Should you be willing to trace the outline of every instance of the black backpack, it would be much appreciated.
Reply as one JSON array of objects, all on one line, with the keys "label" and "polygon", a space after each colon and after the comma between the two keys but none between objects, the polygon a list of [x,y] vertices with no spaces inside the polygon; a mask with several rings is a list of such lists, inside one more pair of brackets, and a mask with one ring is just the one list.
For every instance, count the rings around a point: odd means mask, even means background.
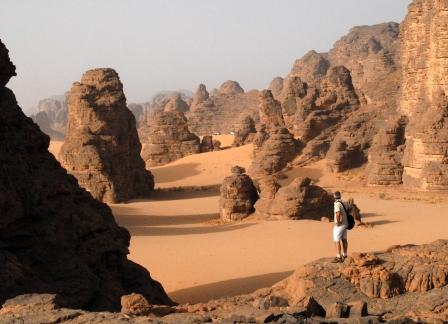
[{"label": "black backpack", "polygon": [[355,221],[353,216],[349,213],[345,207],[344,203],[341,201],[339,201],[341,204],[344,210],[347,217],[348,226],[347,229],[349,230],[353,229],[355,225]]}]

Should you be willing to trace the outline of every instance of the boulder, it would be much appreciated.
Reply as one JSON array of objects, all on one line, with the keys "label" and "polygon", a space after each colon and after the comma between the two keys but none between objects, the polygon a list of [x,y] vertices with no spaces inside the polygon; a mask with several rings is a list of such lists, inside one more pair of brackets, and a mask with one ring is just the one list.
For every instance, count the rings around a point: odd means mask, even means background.
[{"label": "boulder", "polygon": [[114,203],[123,202],[133,198],[147,197],[154,188],[153,175],[145,169],[144,162],[140,155],[141,147],[136,128],[135,118],[126,106],[126,100],[123,90],[123,86],[116,71],[106,68],[90,70],[83,74],[81,81],[73,84],[68,96],[68,128],[67,135],[59,153],[59,161],[68,172],[76,177],[80,185],[90,192],[97,200]]},{"label": "boulder", "polygon": [[258,198],[258,193],[250,177],[245,174],[245,169],[235,165],[231,170],[232,174],[224,179],[220,192],[221,192],[220,203],[220,212],[221,220],[228,222],[231,221],[237,221],[245,218],[254,212],[254,205]]},{"label": "boulder", "polygon": [[121,296],[121,312],[127,314],[132,315],[136,315],[140,316],[143,315],[147,315],[151,312],[152,306],[150,302],[141,294],[132,293],[132,294]]},{"label": "boulder", "polygon": [[[310,219],[319,220],[323,217],[331,217],[333,213],[333,204],[334,200],[332,196],[323,189],[311,183],[311,179],[307,178],[297,178],[290,184],[284,187],[278,187],[275,182],[266,181],[259,185],[261,191],[260,198],[254,206],[258,215],[265,218],[276,219]],[[273,193],[276,188],[279,190]],[[264,193],[265,189],[268,193]]]}]

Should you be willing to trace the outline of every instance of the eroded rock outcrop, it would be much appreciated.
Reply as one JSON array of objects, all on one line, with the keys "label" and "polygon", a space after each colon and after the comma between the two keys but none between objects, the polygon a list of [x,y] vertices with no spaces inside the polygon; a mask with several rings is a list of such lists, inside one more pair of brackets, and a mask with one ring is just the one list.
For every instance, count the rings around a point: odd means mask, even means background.
[{"label": "eroded rock outcrop", "polygon": [[400,63],[399,24],[394,22],[390,22],[369,26],[360,26],[352,28],[349,33],[336,42],[328,54],[328,59],[332,65],[342,65],[350,70],[354,87],[361,101],[369,108],[379,111],[384,110],[388,113],[396,111],[396,102],[399,91],[400,83]]},{"label": "eroded rock outcrop", "polygon": [[55,96],[48,98],[40,100],[37,107],[37,113],[31,116],[31,117],[39,126],[42,131],[48,135],[51,139],[58,140],[63,140],[66,134],[67,122],[68,118],[66,96],[65,95],[61,96]]},{"label": "eroded rock outcrop", "polygon": [[242,120],[236,125],[236,133],[233,144],[236,147],[252,143],[257,132],[254,120],[249,116],[244,116]]},{"label": "eroded rock outcrop", "polygon": [[406,129],[406,145],[403,162],[403,185],[410,187],[432,190],[448,190],[448,48],[447,44],[448,34],[448,1],[416,0],[409,7],[409,12],[401,27],[402,67],[402,83],[400,99],[400,112],[409,118],[409,123]]},{"label": "eroded rock outcrop", "polygon": [[258,91],[254,90],[246,93],[236,81],[227,81],[222,84],[220,88],[210,94],[208,92],[205,85],[201,84],[197,90],[187,115],[191,131],[199,135],[212,135],[216,133],[226,134],[236,131],[236,126],[243,116],[249,116],[255,119],[257,114],[258,100]]},{"label": "eroded rock outcrop", "polygon": [[397,185],[402,183],[403,166],[402,163],[405,140],[404,132],[405,130],[405,120],[402,118],[397,118],[388,122],[384,128],[382,128],[374,138],[373,145],[369,152],[368,184],[373,185]]},{"label": "eroded rock outcrop", "polygon": [[373,139],[377,132],[377,128],[376,124],[379,118],[377,112],[357,112],[359,113],[352,114],[341,126],[337,131],[336,135],[331,143],[330,147],[326,155],[327,165],[332,172],[336,173],[341,172],[361,166],[367,162]]},{"label": "eroded rock outcrop", "polygon": [[[310,219],[319,220],[323,217],[331,218],[333,209],[333,203],[334,201],[333,196],[320,187],[313,185],[311,179],[307,178],[297,178],[290,184],[284,187],[280,187],[265,181],[260,187],[261,193],[261,198],[255,205],[256,213],[264,218],[275,219]],[[273,192],[277,186],[278,190]]]},{"label": "eroded rock outcrop", "polygon": [[287,164],[295,158],[300,148],[300,144],[286,128],[283,118],[280,103],[272,97],[272,93],[268,90],[264,90],[259,97],[260,102],[259,106],[260,124],[253,142],[254,146],[254,158],[248,172],[255,180],[263,177],[272,175],[282,170]]},{"label": "eroded rock outcrop", "polygon": [[98,321],[138,323],[154,321],[160,323],[240,322],[245,323],[380,323],[386,322],[397,323],[443,323],[448,321],[448,274],[447,255],[448,241],[442,240],[420,246],[411,245],[390,247],[387,251],[370,253],[352,253],[344,263],[332,263],[330,259],[324,258],[302,266],[290,276],[271,287],[260,289],[250,294],[212,300],[206,303],[180,305],[175,308],[165,309],[157,315],[155,308],[149,316],[133,317],[118,313],[95,313],[62,308],[57,298],[46,295],[21,296],[5,303],[0,311],[0,321],[8,322],[23,320],[27,321],[84,323]]},{"label": "eroded rock outcrop", "polygon": [[204,136],[201,141],[200,148],[200,152],[203,153],[208,152],[217,151],[221,149],[221,142],[217,140],[214,140],[212,136]]},{"label": "eroded rock outcrop", "polygon": [[258,193],[250,177],[245,174],[245,169],[239,166],[235,166],[231,168],[232,175],[225,178],[220,190],[221,194],[220,201],[220,219],[226,222],[242,220],[254,212],[254,205],[258,198]]},{"label": "eroded rock outcrop", "polygon": [[123,91],[123,87],[118,75],[113,69],[95,69],[85,72],[80,82],[74,83],[68,96],[68,107],[69,111],[67,136],[59,154],[59,159],[61,163],[70,173],[76,177],[80,185],[90,192],[96,199],[107,202],[121,202],[134,198],[148,196],[154,187],[153,175],[145,169],[144,162],[140,156],[141,146],[137,133],[135,118],[126,106],[126,99]]},{"label": "eroded rock outcrop", "polygon": [[200,138],[194,134],[190,132],[185,115],[179,110],[170,110],[166,111],[157,111],[151,114],[149,124],[149,132],[142,151],[142,155],[147,167],[158,166],[163,165],[181,158],[188,155],[200,153]]},{"label": "eroded rock outcrop", "polygon": [[[0,42],[1,85],[0,90],[0,184],[0,207],[1,211],[0,230],[0,257],[2,265],[0,269],[0,302],[18,295],[28,293],[48,293],[57,294],[63,299],[65,307],[116,311],[120,309],[120,296],[134,292],[140,293],[153,303],[159,304],[171,304],[161,285],[152,280],[147,270],[127,259],[130,236],[125,229],[117,225],[109,208],[96,200],[87,192],[79,187],[75,178],[67,173],[48,151],[49,137],[41,132],[36,124],[26,117],[18,106],[14,94],[5,86],[10,77],[16,74],[4,45]],[[6,316],[4,307],[2,316]],[[32,320],[37,321],[35,315]]]}]

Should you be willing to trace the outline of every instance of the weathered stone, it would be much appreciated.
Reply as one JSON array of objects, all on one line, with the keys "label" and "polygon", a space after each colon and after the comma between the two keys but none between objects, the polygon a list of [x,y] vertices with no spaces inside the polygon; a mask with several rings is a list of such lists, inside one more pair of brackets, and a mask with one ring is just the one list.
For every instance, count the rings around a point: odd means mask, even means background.
[{"label": "weathered stone", "polygon": [[395,112],[397,104],[396,103],[400,85],[400,77],[399,24],[394,22],[390,22],[369,26],[360,26],[352,28],[349,33],[336,42],[328,54],[328,59],[333,66],[342,65],[350,70],[354,87],[361,101],[366,107],[380,111]]},{"label": "weathered stone", "polygon": [[147,315],[151,312],[152,306],[144,296],[140,294],[132,293],[132,294],[121,296],[121,312],[126,314],[139,315]]},{"label": "weathered stone", "polygon": [[405,120],[400,118],[391,120],[383,129],[382,127],[376,136],[375,136],[372,147],[369,152],[368,179],[369,185],[397,185],[402,183],[403,166],[402,163],[403,153],[405,141]]},{"label": "weathered stone", "polygon": [[326,312],[326,317],[329,318],[347,318],[349,314],[349,307],[346,303],[337,302],[327,307]]},{"label": "weathered stone", "polygon": [[148,167],[163,165],[181,158],[188,155],[201,153],[199,137],[189,131],[187,120],[184,114],[179,110],[171,110],[169,111],[157,111],[151,114],[149,125],[149,132],[141,154]]},{"label": "weathered stone", "polygon": [[208,152],[216,151],[220,150],[221,143],[219,141],[215,140],[214,141],[212,136],[203,136],[203,137],[200,144],[200,151],[201,153]]},{"label": "weathered stone", "polygon": [[415,0],[409,7],[409,12],[401,26],[400,35],[402,55],[402,84],[400,98],[400,111],[409,118],[409,123],[406,129],[406,145],[403,162],[403,182],[404,186],[432,190],[448,190],[448,184],[448,52],[447,40],[448,28],[448,2],[444,0]]},{"label": "weathered stone", "polygon": [[310,317],[318,316],[320,317],[324,317],[326,316],[326,312],[324,308],[315,300],[313,296],[307,296],[302,302],[306,310],[307,316]]},{"label": "weathered stone", "polygon": [[357,301],[349,303],[349,317],[352,318],[356,318],[368,316],[368,310],[367,303],[363,301]]},{"label": "weathered stone", "polygon": [[137,133],[135,118],[126,106],[126,99],[123,91],[123,87],[118,75],[113,69],[95,69],[85,72],[80,82],[74,83],[68,97],[69,118],[67,136],[59,154],[59,159],[63,167],[76,177],[80,185],[90,192],[96,199],[107,202],[122,202],[134,198],[148,196],[154,187],[153,175],[145,169],[144,162],[140,156],[141,146]]},{"label": "weathered stone", "polygon": [[268,196],[261,191],[261,199],[255,204],[255,208],[258,214],[264,217],[278,219],[312,219],[319,220],[323,217],[331,217],[334,200],[332,196],[323,189],[317,186],[312,184],[310,178],[296,178],[290,185],[279,188],[272,199],[267,198],[272,195],[272,189]]},{"label": "weathered stone", "polygon": [[254,90],[246,93],[236,81],[226,81],[219,89],[210,95],[207,91],[204,85],[201,84],[198,89],[191,105],[190,110],[187,115],[189,122],[189,126],[191,131],[199,135],[212,135],[218,133],[223,134],[236,133],[239,122],[244,116],[249,116],[255,120],[257,116],[258,100],[258,91]]},{"label": "weathered stone", "polygon": [[39,125],[40,129],[52,139],[57,140],[63,140],[65,137],[68,119],[68,113],[66,97],[65,95],[61,96],[55,96],[41,100],[39,102],[37,108],[37,113],[31,116],[34,122],[35,122]]},{"label": "weathered stone", "polygon": [[260,123],[254,142],[254,158],[249,169],[249,174],[256,179],[274,174],[282,170],[288,163],[294,159],[298,152],[300,147],[299,142],[296,141],[290,132],[286,129],[282,115],[280,103],[273,98],[272,94],[269,90],[265,90],[260,95]]},{"label": "weathered stone", "polygon": [[[0,90],[0,181],[0,244],[2,248],[0,252],[0,303],[19,294],[42,292],[56,294],[61,297],[67,307],[80,308],[95,310],[119,310],[121,296],[134,291],[140,293],[153,303],[162,304],[173,304],[170,300],[159,283],[151,279],[148,271],[127,259],[130,236],[127,230],[117,225],[109,208],[95,199],[78,185],[76,179],[68,174],[48,151],[49,137],[41,132],[36,124],[26,117],[18,106],[14,94],[8,89],[2,86]],[[0,56],[0,66],[5,66],[4,57]],[[0,48],[5,47],[0,41]]]},{"label": "weathered stone", "polygon": [[189,110],[189,106],[188,105],[182,98],[181,94],[177,93],[171,97],[164,107],[165,112],[166,111],[180,111],[184,113],[185,113]]},{"label": "weathered stone", "polygon": [[220,210],[220,216],[223,221],[236,221],[245,218],[254,212],[254,205],[258,197],[257,191],[250,177],[244,173],[245,169],[237,166],[232,168],[232,175],[225,178],[221,187]]},{"label": "weathered stone", "polygon": [[243,119],[236,124],[236,133],[233,144],[236,147],[252,143],[254,140],[257,131],[256,129],[254,120],[249,116],[244,116]]},{"label": "weathered stone", "polygon": [[281,94],[283,89],[284,81],[285,80],[281,77],[275,77],[271,82],[268,88],[272,93],[274,97],[275,98],[277,99]]}]

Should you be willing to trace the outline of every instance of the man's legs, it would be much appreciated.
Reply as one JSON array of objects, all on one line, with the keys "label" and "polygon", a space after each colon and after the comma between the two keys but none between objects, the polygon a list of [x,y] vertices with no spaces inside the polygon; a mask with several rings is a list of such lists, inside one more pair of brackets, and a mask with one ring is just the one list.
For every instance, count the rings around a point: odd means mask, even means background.
[{"label": "man's legs", "polygon": [[336,241],[338,242],[334,242],[337,254],[337,257],[340,257],[341,256],[342,244],[343,244],[342,241]]},{"label": "man's legs", "polygon": [[342,240],[343,252],[343,256],[346,257],[347,257],[348,253],[347,255],[348,246],[348,242],[347,238],[343,238]]}]

